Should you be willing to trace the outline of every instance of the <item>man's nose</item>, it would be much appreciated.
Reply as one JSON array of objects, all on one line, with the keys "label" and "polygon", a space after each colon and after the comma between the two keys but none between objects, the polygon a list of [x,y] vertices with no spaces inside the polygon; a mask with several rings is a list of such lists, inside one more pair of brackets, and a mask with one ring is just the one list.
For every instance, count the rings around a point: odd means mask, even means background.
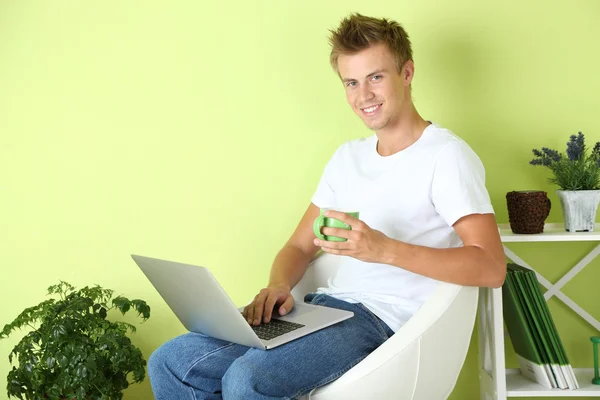
[{"label": "man's nose", "polygon": [[366,84],[368,85],[362,85],[360,89],[360,98],[361,102],[369,101],[369,100],[373,99],[374,95],[373,91],[371,89],[370,85]]}]

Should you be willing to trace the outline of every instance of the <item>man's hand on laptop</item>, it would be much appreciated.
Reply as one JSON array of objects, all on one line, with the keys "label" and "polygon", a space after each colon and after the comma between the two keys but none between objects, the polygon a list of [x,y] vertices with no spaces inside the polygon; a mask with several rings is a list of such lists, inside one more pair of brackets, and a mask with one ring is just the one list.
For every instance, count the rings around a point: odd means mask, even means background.
[{"label": "man's hand on laptop", "polygon": [[252,302],[246,306],[242,313],[250,325],[258,326],[262,322],[266,323],[270,322],[274,308],[278,306],[277,312],[281,315],[286,315],[294,306],[294,300],[290,290],[284,286],[270,286],[265,288],[264,288],[257,294]]}]

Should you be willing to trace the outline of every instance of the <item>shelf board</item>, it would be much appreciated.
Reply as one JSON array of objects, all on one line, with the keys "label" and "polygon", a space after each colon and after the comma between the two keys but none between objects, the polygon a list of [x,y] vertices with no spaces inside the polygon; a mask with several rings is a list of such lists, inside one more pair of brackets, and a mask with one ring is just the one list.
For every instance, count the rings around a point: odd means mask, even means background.
[{"label": "shelf board", "polygon": [[507,243],[514,242],[541,242],[564,241],[600,241],[600,224],[596,223],[593,232],[566,232],[563,223],[549,223],[544,225],[544,232],[539,234],[516,234],[512,232],[509,224],[498,224],[498,226],[502,242]]},{"label": "shelf board", "polygon": [[593,376],[593,369],[575,368],[574,371],[580,388],[575,390],[549,389],[521,375],[519,369],[506,369],[506,383],[507,397],[586,397],[600,397],[600,385],[595,385],[591,383]]}]

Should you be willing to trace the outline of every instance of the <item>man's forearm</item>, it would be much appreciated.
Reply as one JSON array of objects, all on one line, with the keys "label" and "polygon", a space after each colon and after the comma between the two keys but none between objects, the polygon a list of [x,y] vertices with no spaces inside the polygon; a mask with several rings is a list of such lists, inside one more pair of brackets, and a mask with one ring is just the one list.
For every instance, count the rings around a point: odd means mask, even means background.
[{"label": "man's forearm", "polygon": [[467,246],[463,247],[438,249],[404,243],[390,238],[380,263],[396,266],[415,273],[439,280],[467,286],[498,287],[503,283],[506,264],[495,259],[485,252],[482,248],[475,246]]},{"label": "man's forearm", "polygon": [[311,261],[311,257],[307,255],[299,248],[291,246],[286,246],[277,254],[272,267],[268,286],[283,286],[290,290],[300,281],[305,272],[307,267]]}]

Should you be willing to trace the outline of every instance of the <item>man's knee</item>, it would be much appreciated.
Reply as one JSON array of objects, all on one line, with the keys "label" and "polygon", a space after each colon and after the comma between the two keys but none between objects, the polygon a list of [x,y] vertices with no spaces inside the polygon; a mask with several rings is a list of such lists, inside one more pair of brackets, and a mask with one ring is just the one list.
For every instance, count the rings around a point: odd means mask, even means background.
[{"label": "man's knee", "polygon": [[159,347],[152,353],[148,359],[147,365],[148,375],[152,377],[164,372],[167,368],[168,363],[170,358],[172,354],[167,347],[172,347],[168,345],[171,342],[167,342]]},{"label": "man's knee", "polygon": [[156,349],[149,357],[147,367],[149,376],[151,377],[160,374],[169,373],[174,374],[175,370],[182,368],[182,354],[185,350],[187,338],[183,335],[170,340],[166,342]]},{"label": "man's knee", "polygon": [[237,360],[229,367],[222,380],[222,386],[223,398],[240,399],[249,399],[254,397],[258,394],[269,397],[286,397],[289,388],[282,386],[280,381],[277,377],[277,372],[269,370],[268,366],[263,366],[252,364],[242,357]]}]

